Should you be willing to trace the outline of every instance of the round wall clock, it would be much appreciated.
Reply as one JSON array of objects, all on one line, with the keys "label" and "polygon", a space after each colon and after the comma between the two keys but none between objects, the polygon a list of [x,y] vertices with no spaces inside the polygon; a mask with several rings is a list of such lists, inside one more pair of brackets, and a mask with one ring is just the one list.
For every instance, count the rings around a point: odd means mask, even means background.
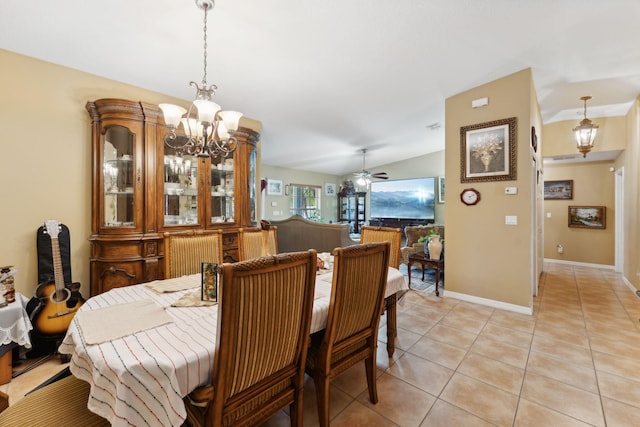
[{"label": "round wall clock", "polygon": [[480,194],[477,190],[472,188],[468,188],[463,190],[460,195],[460,198],[463,203],[469,206],[477,204],[480,200]]}]

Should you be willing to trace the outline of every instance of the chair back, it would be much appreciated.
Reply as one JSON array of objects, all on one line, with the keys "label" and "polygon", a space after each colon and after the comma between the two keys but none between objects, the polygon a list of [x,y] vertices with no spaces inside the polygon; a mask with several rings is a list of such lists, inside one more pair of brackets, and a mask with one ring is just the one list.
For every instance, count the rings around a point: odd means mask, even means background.
[{"label": "chair back", "polygon": [[221,264],[224,260],[223,247],[223,235],[221,230],[189,230],[188,232],[174,233],[165,232],[164,236],[165,270],[165,278],[172,278],[199,273],[201,272],[201,262],[209,262]]},{"label": "chair back", "polygon": [[216,354],[212,373],[214,396],[212,401],[214,418],[221,421],[222,425],[240,424],[245,425],[259,425],[284,407],[291,404],[291,418],[302,424],[302,394],[304,386],[304,367],[310,336],[310,328],[316,273],[316,250],[310,250],[305,252],[289,253],[253,259],[232,264],[223,264],[221,268],[220,301],[218,316]]},{"label": "chair back", "polygon": [[238,231],[238,252],[239,260],[242,261],[269,255],[274,255],[278,253],[277,236],[277,226],[270,226],[268,230],[263,230],[259,228],[240,228]]},{"label": "chair back", "polygon": [[[328,365],[354,357],[356,361],[364,359],[356,353],[367,351],[366,347],[375,348],[380,317],[382,310],[388,270],[389,242],[381,242],[356,245],[344,248],[336,248],[333,253],[334,257],[334,270],[330,304],[323,344],[330,356],[324,361]],[[356,350],[350,355],[351,350]]]},{"label": "chair back", "polygon": [[400,228],[396,228],[376,226],[361,226],[361,243],[382,242],[386,241],[390,243],[389,262],[389,266],[398,269],[400,264],[400,250],[402,238],[402,231]]}]

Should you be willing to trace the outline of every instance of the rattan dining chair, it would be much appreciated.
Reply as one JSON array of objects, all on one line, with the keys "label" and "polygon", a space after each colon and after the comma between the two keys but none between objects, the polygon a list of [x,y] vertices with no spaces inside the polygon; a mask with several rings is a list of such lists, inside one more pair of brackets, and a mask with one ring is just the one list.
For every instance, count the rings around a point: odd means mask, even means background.
[{"label": "rattan dining chair", "polygon": [[165,232],[164,236],[165,272],[165,278],[172,278],[199,273],[201,272],[201,266],[202,262],[208,262],[221,264],[223,261],[223,235],[221,230],[190,230],[186,232],[174,233]]},{"label": "rattan dining chair", "polygon": [[278,253],[277,236],[277,226],[270,226],[268,230],[264,230],[256,227],[252,228],[240,228],[238,231],[238,252],[239,260],[242,261],[268,255],[274,255]]},{"label": "rattan dining chair", "polygon": [[312,335],[310,348],[307,356],[306,371],[314,380],[317,400],[319,420],[322,427],[329,425],[329,400],[330,382],[336,377],[359,362],[364,360],[370,401],[376,404],[378,400],[376,382],[376,354],[378,331],[388,271],[389,242],[363,244],[334,249],[334,273],[326,329]]},{"label": "rattan dining chair", "polygon": [[71,375],[37,390],[22,398],[0,413],[0,426],[7,427],[42,426],[62,425],[72,427],[101,426],[110,426],[111,424],[105,419],[90,411],[87,407],[90,384]]},{"label": "rattan dining chair", "polygon": [[211,385],[199,387],[185,398],[188,420],[194,426],[260,425],[288,405],[292,427],[302,425],[303,410],[302,403],[305,361],[310,338],[310,325],[314,293],[316,269],[316,250],[263,257],[222,265],[215,354],[213,365]]},{"label": "rattan dining chair", "polygon": [[396,228],[376,226],[361,226],[361,236],[360,243],[382,242],[386,241],[390,242],[389,262],[389,266],[398,269],[400,264],[400,251],[402,236],[402,231],[400,228]]}]

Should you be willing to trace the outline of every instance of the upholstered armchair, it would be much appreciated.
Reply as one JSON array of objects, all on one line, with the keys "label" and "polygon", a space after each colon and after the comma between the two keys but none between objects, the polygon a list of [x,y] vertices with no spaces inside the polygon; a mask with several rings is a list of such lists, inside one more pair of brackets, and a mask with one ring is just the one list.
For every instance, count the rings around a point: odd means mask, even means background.
[{"label": "upholstered armchair", "polygon": [[444,225],[432,224],[434,225],[414,226],[409,226],[405,227],[405,231],[406,241],[405,246],[401,248],[401,264],[408,264],[408,259],[411,254],[424,251],[424,243],[418,242],[418,238],[427,236],[431,234],[439,234],[443,240],[444,238]]}]

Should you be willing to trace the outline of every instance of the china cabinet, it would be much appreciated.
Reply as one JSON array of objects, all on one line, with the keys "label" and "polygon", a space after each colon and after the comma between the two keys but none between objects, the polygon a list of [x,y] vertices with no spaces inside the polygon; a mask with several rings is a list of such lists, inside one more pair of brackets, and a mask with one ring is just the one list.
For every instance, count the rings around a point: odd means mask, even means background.
[{"label": "china cabinet", "polygon": [[355,193],[338,194],[338,222],[349,224],[351,233],[359,233],[361,225],[364,225],[366,218],[366,192],[353,192]]},{"label": "china cabinet", "polygon": [[201,157],[187,155],[167,146],[162,139],[166,131],[159,107],[151,104],[120,99],[102,99],[86,103],[86,107],[92,120],[92,224],[90,265],[91,294],[95,295],[114,288],[163,278],[164,270],[163,233],[193,229],[223,229],[225,261],[232,262],[237,261],[237,230],[241,227],[255,226],[257,222],[257,188],[256,169],[258,132],[240,126],[236,134],[238,142],[237,149],[227,157]]}]

